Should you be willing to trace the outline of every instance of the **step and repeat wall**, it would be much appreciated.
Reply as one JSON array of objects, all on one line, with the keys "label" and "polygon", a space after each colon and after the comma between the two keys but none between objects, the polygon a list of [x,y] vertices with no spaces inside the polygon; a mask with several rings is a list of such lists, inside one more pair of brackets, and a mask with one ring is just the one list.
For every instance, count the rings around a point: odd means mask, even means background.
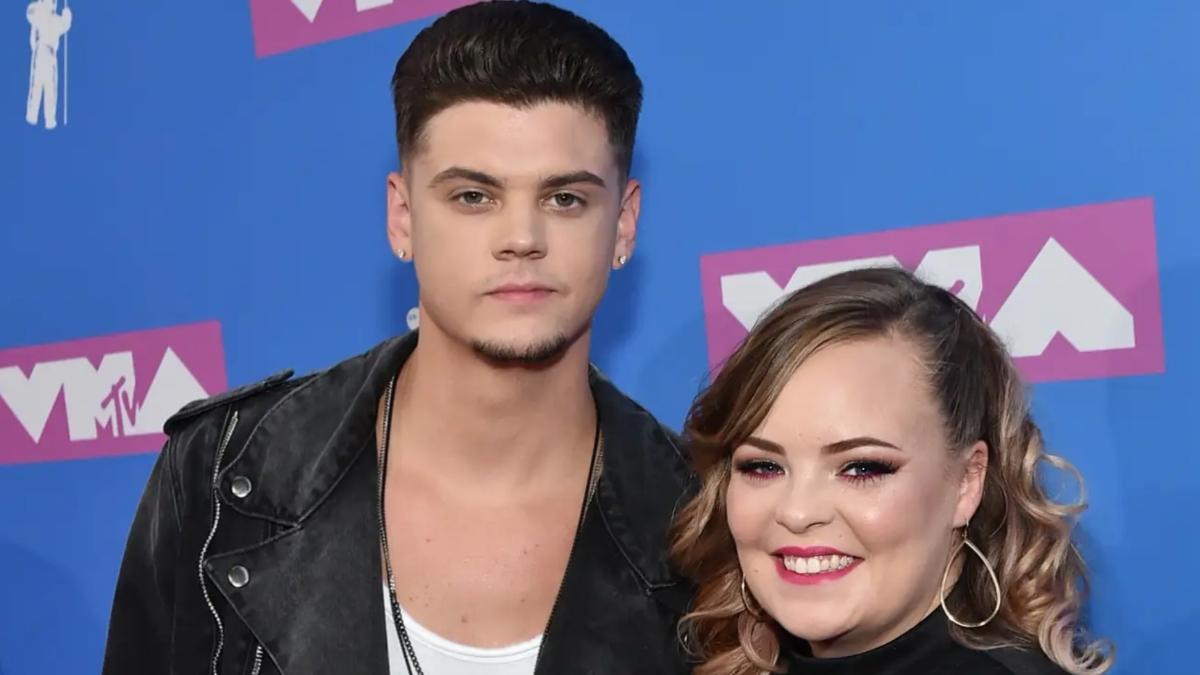
[{"label": "step and repeat wall", "polygon": [[[569,0],[564,4],[598,22],[627,47],[646,83],[646,102],[634,163],[646,195],[637,256],[614,276],[596,322],[594,358],[619,385],[675,428],[710,371],[773,301],[794,287],[846,266],[900,262],[954,289],[1004,335],[1034,390],[1035,407],[1052,449],[1073,461],[1087,479],[1088,509],[1077,537],[1093,571],[1089,624],[1119,643],[1118,674],[1196,673],[1186,657],[1200,625],[1200,594],[1192,581],[1197,558],[1197,430],[1200,321],[1200,7],[1190,0],[953,2]],[[0,674],[96,673],[100,663],[114,582],[131,517],[162,439],[161,422],[183,403],[287,369],[316,370],[411,327],[417,294],[411,271],[390,254],[384,231],[385,174],[395,166],[389,79],[395,59],[432,16],[464,3],[444,0],[259,0],[192,3],[38,0],[0,5]]]}]

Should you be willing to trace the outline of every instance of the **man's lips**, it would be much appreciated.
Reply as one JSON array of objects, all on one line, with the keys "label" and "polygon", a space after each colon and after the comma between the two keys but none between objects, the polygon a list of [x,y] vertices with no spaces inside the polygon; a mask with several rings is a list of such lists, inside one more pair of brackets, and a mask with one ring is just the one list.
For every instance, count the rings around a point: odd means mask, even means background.
[{"label": "man's lips", "polygon": [[486,295],[501,300],[512,302],[527,302],[539,300],[547,297],[556,292],[553,288],[545,284],[536,282],[524,282],[520,283],[509,283],[498,286],[488,291]]}]

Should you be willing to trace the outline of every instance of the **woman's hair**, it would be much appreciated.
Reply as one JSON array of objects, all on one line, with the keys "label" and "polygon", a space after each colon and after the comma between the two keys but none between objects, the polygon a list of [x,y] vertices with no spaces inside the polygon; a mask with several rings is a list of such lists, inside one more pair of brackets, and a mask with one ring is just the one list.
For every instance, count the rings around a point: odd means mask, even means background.
[{"label": "woman's hair", "polygon": [[[896,336],[916,345],[922,355],[932,392],[944,417],[947,446],[955,451],[985,440],[988,448],[988,466],[981,502],[970,523],[969,537],[984,551],[998,578],[1002,593],[1000,612],[986,627],[968,630],[952,627],[955,640],[979,649],[1009,645],[1037,647],[1069,673],[1103,673],[1112,666],[1111,643],[1089,640],[1078,623],[1087,588],[1084,561],[1069,537],[1075,519],[1083,509],[1082,478],[1065,460],[1045,452],[1039,429],[1031,419],[1023,383],[999,338],[968,306],[951,293],[898,268],[872,268],[845,272],[817,282],[788,295],[758,322],[689,411],[684,430],[701,483],[697,494],[679,513],[674,526],[672,556],[679,570],[699,585],[693,608],[680,622],[681,635],[701,662],[695,675],[739,675],[779,670],[781,626],[746,606],[736,551],[725,514],[732,453],[762,422],[784,386],[803,361],[825,346],[873,337]],[[970,622],[988,616],[996,603],[995,592],[986,570],[976,557],[967,555],[946,603],[954,615]],[[1059,504],[1049,499],[1038,477],[1043,463],[1071,472],[1080,482],[1080,502]]]}]

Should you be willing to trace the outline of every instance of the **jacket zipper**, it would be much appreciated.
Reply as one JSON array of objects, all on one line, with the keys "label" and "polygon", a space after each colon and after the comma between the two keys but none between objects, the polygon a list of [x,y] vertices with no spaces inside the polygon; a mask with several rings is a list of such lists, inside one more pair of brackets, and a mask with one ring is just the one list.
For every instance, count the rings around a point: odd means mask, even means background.
[{"label": "jacket zipper", "polygon": [[533,671],[534,675],[540,673],[542,658],[547,646],[551,627],[561,599],[562,591],[572,567],[585,519],[597,485],[604,452],[604,437],[598,427],[597,445],[585,492],[584,502],[575,534],[564,571],[563,580],[556,593],[535,662]]},{"label": "jacket zipper", "polygon": [[199,579],[204,598],[208,608],[213,617],[217,630],[217,640],[211,662],[211,674],[216,675],[220,656],[223,646],[224,635],[222,622],[209,594],[204,567],[208,549],[216,534],[220,519],[221,503],[219,497],[217,484],[221,466],[221,461],[233,434],[238,422],[238,412],[234,410],[217,451],[212,478],[212,490],[214,509],[213,524],[200,552],[198,567]]},{"label": "jacket zipper", "polygon": [[250,675],[259,675],[262,666],[263,658],[263,649],[261,645],[256,645],[254,660],[254,664],[251,671]]}]

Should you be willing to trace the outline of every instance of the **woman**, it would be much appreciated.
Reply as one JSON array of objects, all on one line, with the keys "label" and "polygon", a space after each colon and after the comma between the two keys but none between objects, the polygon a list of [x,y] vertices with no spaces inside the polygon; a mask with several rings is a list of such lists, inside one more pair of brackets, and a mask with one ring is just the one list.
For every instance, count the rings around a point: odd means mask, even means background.
[{"label": "woman", "polygon": [[692,407],[685,427],[702,486],[675,523],[673,554],[679,569],[699,584],[695,604],[681,624],[685,641],[700,660],[697,675],[736,675],[767,672],[844,675],[1105,673],[1113,657],[1107,643],[1087,641],[1077,624],[1085,590],[1083,561],[1070,539],[1071,525],[1083,506],[1052,503],[1038,480],[1042,462],[1073,471],[1064,461],[1044,452],[1040,433],[1030,417],[1020,378],[998,337],[959,298],[900,269],[867,269],[838,274],[791,294],[760,321]]}]

